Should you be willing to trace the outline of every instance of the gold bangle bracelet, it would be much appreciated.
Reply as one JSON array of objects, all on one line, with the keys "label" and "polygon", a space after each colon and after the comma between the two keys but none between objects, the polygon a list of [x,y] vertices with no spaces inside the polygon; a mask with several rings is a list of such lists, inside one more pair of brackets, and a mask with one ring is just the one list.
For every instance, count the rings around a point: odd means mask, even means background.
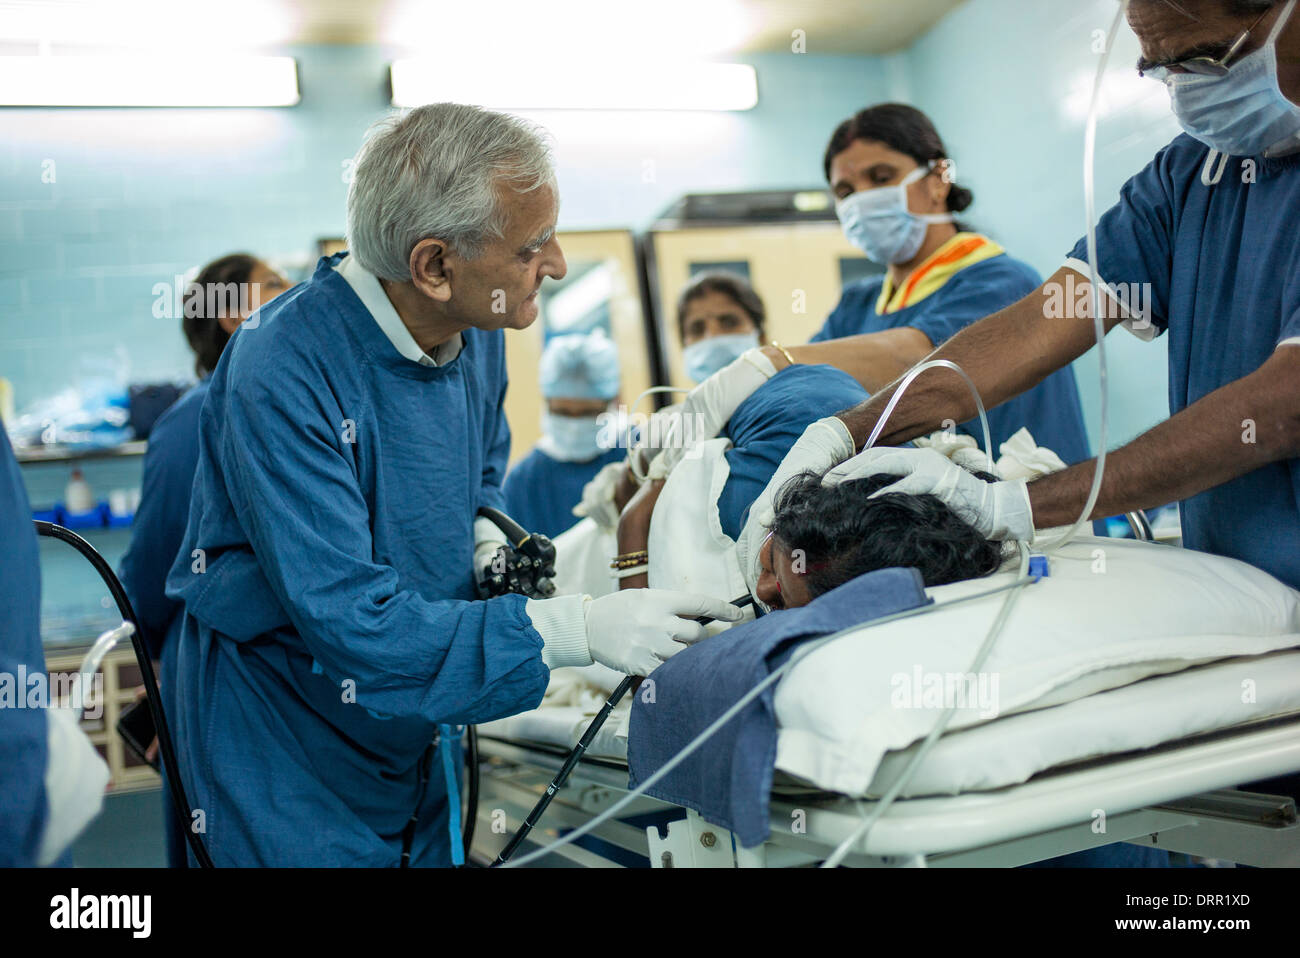
[{"label": "gold bangle bracelet", "polygon": [[648,550],[641,550],[635,552],[619,555],[614,557],[610,564],[610,569],[623,569],[648,562]]},{"label": "gold bangle bracelet", "polygon": [[775,341],[771,341],[770,345],[778,350],[787,360],[792,365],[798,364],[797,362],[785,347]]}]

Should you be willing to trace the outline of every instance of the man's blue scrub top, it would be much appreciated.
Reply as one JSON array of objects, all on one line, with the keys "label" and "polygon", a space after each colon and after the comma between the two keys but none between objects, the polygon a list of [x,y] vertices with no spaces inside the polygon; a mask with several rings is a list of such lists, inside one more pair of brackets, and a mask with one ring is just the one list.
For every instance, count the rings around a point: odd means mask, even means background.
[{"label": "man's blue scrub top", "polygon": [[504,491],[507,514],[527,530],[553,538],[580,521],[571,511],[580,502],[583,489],[607,463],[623,461],[628,450],[620,448],[609,449],[594,459],[583,462],[560,461],[550,456],[537,446],[530,453],[512,467],[506,477]]},{"label": "man's blue scrub top", "polygon": [[[235,332],[214,374],[200,417],[200,451],[185,541],[169,576],[167,593],[186,605],[178,649],[178,750],[192,801],[203,814],[205,841],[217,865],[398,865],[407,820],[418,813],[411,864],[448,865],[459,795],[448,796],[442,762],[422,760],[440,725],[478,723],[538,706],[549,675],[522,595],[474,602],[473,523],[478,506],[505,507],[501,491],[510,439],[501,404],[507,384],[503,333],[466,329],[460,356],[438,367],[403,359],[334,265],[343,255],[321,260],[312,279],[275,299]],[[460,766],[458,739],[450,765]]]},{"label": "man's blue scrub top", "polygon": [[[1258,369],[1278,347],[1291,350],[1300,363],[1300,153],[1281,158],[1229,158],[1218,182],[1208,187],[1202,180],[1203,169],[1213,173],[1222,158],[1191,137],[1180,134],[1122,188],[1120,201],[1101,217],[1097,228],[1098,271],[1103,283],[1125,290],[1149,290],[1150,328],[1133,330],[1145,338],[1168,333],[1169,404],[1172,415],[1217,389]],[[1244,560],[1300,589],[1300,459],[1275,462],[1181,502],[1182,539],[1187,547]],[[1069,255],[1087,270],[1086,243],[1082,238]]]},{"label": "man's blue scrub top", "polygon": [[[937,347],[965,327],[1022,299],[1040,285],[1041,279],[1031,266],[1002,253],[966,266],[952,275],[940,288],[911,305],[883,314],[876,311],[885,277],[874,277],[847,284],[837,305],[812,343],[907,326],[919,330]],[[1069,366],[1053,373],[1035,387],[987,411],[995,461],[1001,444],[1022,427],[1027,427],[1038,444],[1054,451],[1069,465],[1091,457],[1073,370]],[[959,431],[973,436],[982,447],[984,439],[977,419],[958,425]],[[941,370],[923,375],[945,375]]]}]

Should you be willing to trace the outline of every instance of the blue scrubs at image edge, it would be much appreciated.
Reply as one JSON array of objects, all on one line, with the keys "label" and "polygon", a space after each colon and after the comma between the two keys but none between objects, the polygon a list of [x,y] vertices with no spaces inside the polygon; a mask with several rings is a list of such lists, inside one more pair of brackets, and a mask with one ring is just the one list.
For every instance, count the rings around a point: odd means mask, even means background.
[{"label": "blue scrubs at image edge", "polygon": [[[210,384],[206,377],[170,406],[152,426],[144,461],[140,504],[132,523],[131,543],[121,561],[119,577],[136,614],[141,633],[154,658],[160,660],[159,685],[165,715],[170,722],[175,715],[176,653],[181,622],[181,603],[165,595],[165,580],[184,539],[199,448],[199,416]],[[163,815],[165,826],[167,860],[170,867],[185,867],[187,851],[184,824],[177,818],[171,804],[164,771]]]},{"label": "blue scrubs at image edge", "polygon": [[[873,277],[847,284],[838,303],[811,343],[903,327],[918,329],[937,347],[970,324],[1015,303],[1037,289],[1042,280],[1032,267],[996,248],[996,254],[957,268],[936,290],[893,311],[878,312],[885,276]],[[998,457],[999,446],[1023,426],[1028,428],[1037,444],[1056,452],[1067,465],[1091,458],[1073,369],[1068,367],[1054,372],[1035,387],[987,411],[994,458]],[[982,433],[978,419],[958,425],[958,430],[975,438],[983,446]],[[931,257],[931,262],[965,240],[979,234],[960,233]],[[987,248],[976,256],[986,256]]]},{"label": "blue scrubs at image edge", "polygon": [[[411,865],[449,865],[458,836],[460,745],[458,736],[442,735],[441,756],[427,752],[442,726],[484,722],[534,708],[541,702],[549,674],[522,595],[477,602],[472,566],[474,518],[480,505],[504,509],[501,487],[511,439],[501,406],[507,384],[503,333],[467,328],[459,355],[441,364],[422,365],[403,356],[343,273],[345,253],[321,261],[310,281],[278,297],[234,334],[213,375],[200,418],[200,452],[187,535],[168,578],[168,594],[186,605],[177,654],[177,743],[192,802],[206,814],[205,840],[217,864],[398,865],[404,828],[418,809]],[[376,280],[362,271],[374,294],[391,311]],[[196,548],[204,549],[202,572],[189,557]]]},{"label": "blue scrubs at image edge", "polygon": [[[1206,187],[1201,178],[1210,150],[1186,134],[1178,136],[1122,188],[1120,202],[1102,216],[1097,227],[1098,275],[1109,287],[1150,289],[1150,327],[1131,330],[1146,340],[1167,332],[1170,414],[1175,414],[1215,390],[1256,371],[1283,342],[1288,350],[1300,347],[1300,153],[1278,158],[1253,157],[1254,182],[1243,182],[1243,159],[1230,157],[1219,183]],[[1294,588],[1300,588],[1300,459],[1275,462],[1183,500],[1180,511],[1184,547],[1243,560],[1268,572]],[[1079,240],[1066,263],[1088,274],[1085,240]]]},{"label": "blue scrubs at image edge", "polygon": [[[0,548],[0,671],[16,678],[22,666],[28,675],[38,674],[45,668],[40,633],[40,583],[38,542],[22,477],[7,435],[0,439]],[[0,867],[34,867],[48,816],[44,779],[48,757],[47,719],[43,708],[0,708]]]}]

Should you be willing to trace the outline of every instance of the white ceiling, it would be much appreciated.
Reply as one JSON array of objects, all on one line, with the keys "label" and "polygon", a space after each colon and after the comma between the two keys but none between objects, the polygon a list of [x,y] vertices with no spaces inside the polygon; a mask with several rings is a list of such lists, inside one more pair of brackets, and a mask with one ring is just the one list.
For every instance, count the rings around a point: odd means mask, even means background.
[{"label": "white ceiling", "polygon": [[182,53],[186,50],[240,47],[266,49],[289,43],[362,44],[377,43],[433,52],[441,48],[474,49],[483,55],[536,56],[540,68],[556,56],[583,55],[621,56],[626,51],[659,56],[718,56],[741,53],[790,51],[796,29],[802,31],[807,54],[880,54],[905,49],[963,0],[458,0],[69,0],[0,0],[0,41],[9,53],[28,44],[158,47],[160,52]]}]

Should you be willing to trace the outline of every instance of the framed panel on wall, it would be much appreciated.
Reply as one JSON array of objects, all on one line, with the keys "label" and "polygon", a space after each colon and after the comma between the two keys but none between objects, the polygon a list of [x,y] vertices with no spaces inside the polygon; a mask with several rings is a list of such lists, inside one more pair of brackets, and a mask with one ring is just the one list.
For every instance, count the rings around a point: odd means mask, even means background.
[{"label": "framed panel on wall", "polygon": [[652,368],[645,318],[638,283],[638,271],[633,234],[626,230],[561,231],[556,234],[567,263],[567,274],[562,281],[545,280],[539,293],[539,319],[525,330],[508,330],[505,335],[509,384],[505,407],[512,434],[511,462],[523,458],[541,436],[540,420],[543,403],[539,382],[539,361],[546,341],[554,336],[603,330],[618,346],[622,374],[621,400],[629,404],[651,384]]}]

